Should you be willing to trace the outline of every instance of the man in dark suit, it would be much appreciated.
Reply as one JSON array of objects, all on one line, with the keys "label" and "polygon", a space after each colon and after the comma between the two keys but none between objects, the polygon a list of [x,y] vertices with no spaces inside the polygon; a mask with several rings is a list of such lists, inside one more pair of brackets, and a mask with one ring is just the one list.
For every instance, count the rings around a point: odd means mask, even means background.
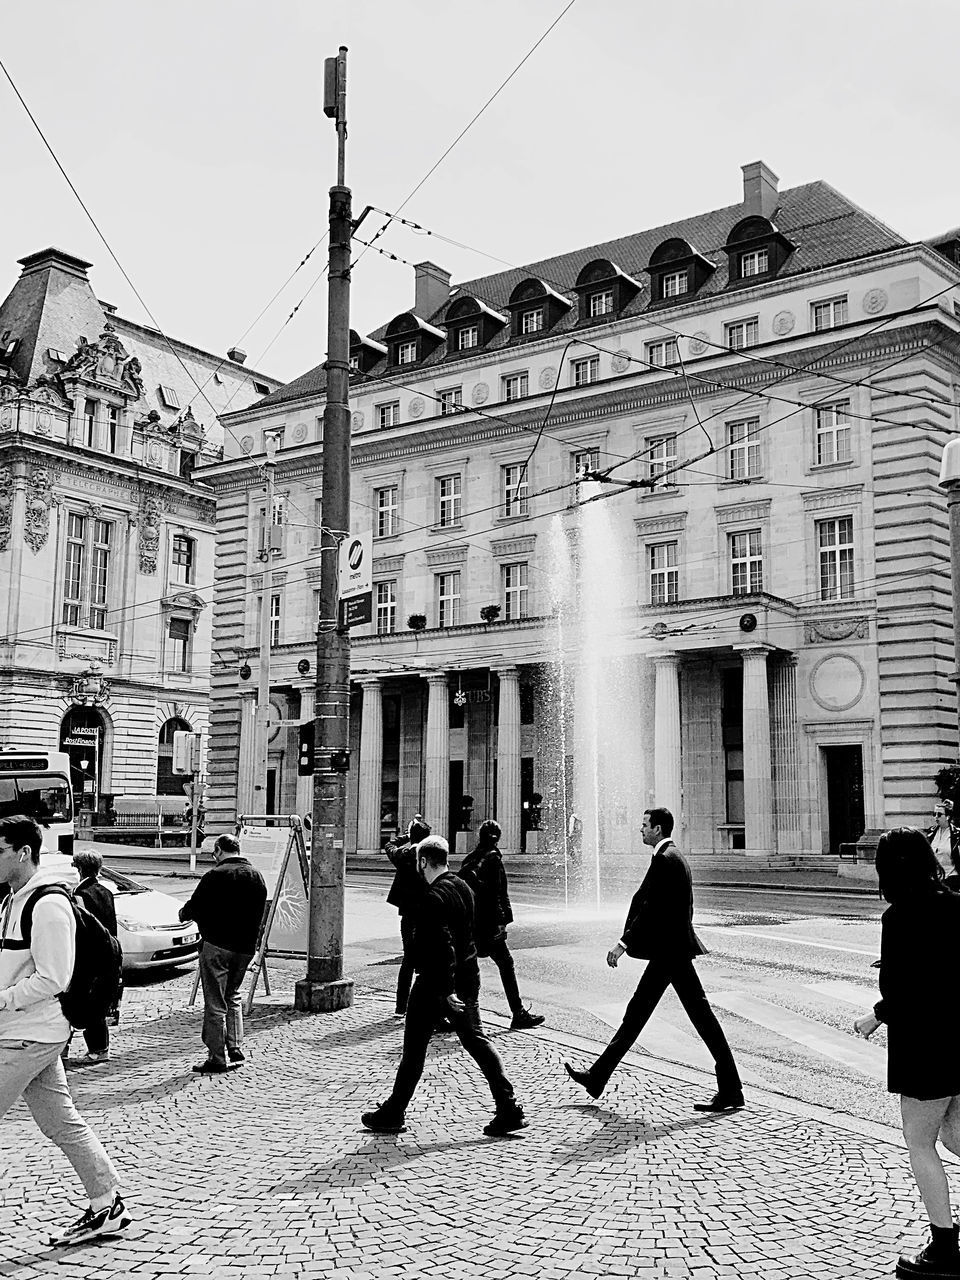
[{"label": "man in dark suit", "polygon": [[[113,893],[102,882],[99,877],[103,862],[101,854],[94,849],[78,849],[73,856],[73,865],[81,878],[74,891],[74,896],[114,937],[118,937],[118,927]],[[109,1055],[109,1021],[105,1018],[84,1027],[83,1034],[88,1053],[80,1060],[80,1065],[92,1065],[106,1060]],[[119,1002],[115,1015],[119,1016]]]},{"label": "man in dark suit", "polygon": [[594,1064],[582,1071],[565,1062],[566,1072],[594,1098],[599,1097],[622,1058],[633,1045],[668,987],[672,985],[696,1031],[709,1049],[716,1064],[717,1092],[709,1102],[694,1105],[699,1111],[724,1111],[742,1108],[744,1100],[739,1074],[725,1035],[709,1003],[692,961],[707,951],[694,932],[692,880],[688,863],[671,839],[674,823],[670,810],[658,807],[645,811],[641,833],[644,843],[654,849],[649,868],[631,903],[622,938],[607,954],[607,964],[614,968],[623,954],[649,962],[627,1007],[620,1027]]}]

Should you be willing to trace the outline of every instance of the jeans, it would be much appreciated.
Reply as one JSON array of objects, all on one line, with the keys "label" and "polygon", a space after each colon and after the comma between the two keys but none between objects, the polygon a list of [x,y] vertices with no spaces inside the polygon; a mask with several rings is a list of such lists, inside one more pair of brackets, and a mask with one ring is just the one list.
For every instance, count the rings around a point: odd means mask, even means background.
[{"label": "jeans", "polygon": [[689,1019],[714,1058],[718,1091],[725,1094],[741,1092],[742,1087],[737,1067],[723,1031],[709,1003],[691,958],[650,960],[625,1011],[621,1025],[606,1048],[588,1072],[592,1082],[604,1088],[620,1061],[634,1043],[668,987],[672,985]]},{"label": "jeans", "polygon": [[38,1127],[67,1157],[91,1199],[111,1195],[119,1187],[119,1178],[103,1147],[77,1111],[70,1093],[60,1055],[65,1046],[63,1041],[53,1043],[17,1040],[0,1040],[0,1119],[22,1096]]},{"label": "jeans", "polygon": [[485,953],[497,966],[503,987],[512,1015],[516,1016],[524,1011],[516,977],[514,962],[504,933],[491,943]]},{"label": "jeans", "polygon": [[201,947],[199,964],[204,1000],[202,1039],[211,1060],[225,1065],[227,1058],[227,1049],[240,1049],[243,1037],[242,1000],[241,987],[253,955],[234,952],[204,941]]},{"label": "jeans", "polygon": [[403,953],[398,975],[396,1001],[396,1012],[400,1014],[405,1013],[415,972],[412,955],[412,947],[415,928],[413,914],[407,913],[400,916],[400,930]]},{"label": "jeans", "polygon": [[403,1115],[423,1074],[427,1050],[438,1016],[444,1013],[448,1015],[464,1049],[473,1057],[486,1079],[498,1111],[510,1110],[515,1104],[514,1091],[504,1072],[502,1061],[483,1030],[477,999],[463,1000],[464,1011],[456,1014],[418,976],[413,985],[407,1006],[402,1056],[391,1095],[383,1109]]}]

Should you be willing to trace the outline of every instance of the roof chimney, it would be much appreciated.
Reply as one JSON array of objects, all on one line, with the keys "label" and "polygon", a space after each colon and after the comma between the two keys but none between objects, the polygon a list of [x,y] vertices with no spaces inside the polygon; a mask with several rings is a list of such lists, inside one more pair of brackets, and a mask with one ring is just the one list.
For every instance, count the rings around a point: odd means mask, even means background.
[{"label": "roof chimney", "polygon": [[427,320],[447,302],[450,291],[450,273],[427,261],[415,265],[415,297],[414,314]]},{"label": "roof chimney", "polygon": [[247,352],[238,347],[231,347],[226,353],[227,359],[239,364],[243,364],[247,357]]},{"label": "roof chimney", "polygon": [[749,215],[758,215],[771,220],[779,202],[778,183],[778,176],[762,161],[756,161],[742,166],[745,211]]}]

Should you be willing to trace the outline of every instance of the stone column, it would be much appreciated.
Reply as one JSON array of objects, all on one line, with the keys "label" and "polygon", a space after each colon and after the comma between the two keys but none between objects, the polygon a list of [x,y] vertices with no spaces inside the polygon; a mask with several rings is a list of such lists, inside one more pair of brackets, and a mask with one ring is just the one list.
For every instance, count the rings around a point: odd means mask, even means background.
[{"label": "stone column", "polygon": [[257,753],[256,690],[243,691],[240,697],[240,725],[237,773],[237,816],[253,813],[253,803]]},{"label": "stone column", "polygon": [[792,655],[772,669],[771,731],[777,850],[782,853],[795,854],[800,852],[799,749],[797,729],[796,657]]},{"label": "stone column", "polygon": [[374,854],[379,853],[382,781],[383,735],[381,679],[374,677],[360,679],[363,696],[360,735],[358,782],[359,789],[357,848],[359,854]]},{"label": "stone column", "polygon": [[[300,777],[298,773],[296,784],[296,812],[302,818],[309,815],[312,821],[314,790],[314,781],[313,776]],[[312,723],[315,719],[314,701],[315,693],[315,686],[311,684],[300,686],[300,705],[299,720],[300,724]]]},{"label": "stone column", "polygon": [[498,670],[499,686],[497,752],[497,820],[502,828],[501,849],[508,854],[520,853],[521,843],[520,753],[520,718],[519,671],[515,666]]},{"label": "stone column", "polygon": [[679,691],[679,654],[672,652],[655,655],[654,798],[655,804],[669,809],[675,817],[674,838],[679,840],[681,825],[681,747]]},{"label": "stone column", "polygon": [[743,662],[743,735],[745,851],[748,856],[770,856],[774,851],[773,795],[769,696],[767,674],[768,648],[758,646],[741,650]]},{"label": "stone column", "polygon": [[449,698],[448,677],[444,672],[428,675],[428,695],[425,762],[425,799],[424,818],[431,825],[433,833],[446,839],[449,825]]}]

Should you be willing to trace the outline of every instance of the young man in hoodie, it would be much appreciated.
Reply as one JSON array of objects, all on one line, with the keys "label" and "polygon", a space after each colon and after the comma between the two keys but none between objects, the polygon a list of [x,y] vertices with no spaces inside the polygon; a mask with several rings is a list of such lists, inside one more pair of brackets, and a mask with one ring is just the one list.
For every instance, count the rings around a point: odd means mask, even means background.
[{"label": "young man in hoodie", "polygon": [[71,904],[63,894],[48,894],[35,903],[29,944],[24,943],[21,925],[23,907],[36,889],[61,881],[62,872],[39,870],[42,831],[35,821],[20,815],[0,818],[0,878],[10,889],[0,908],[0,1119],[22,1096],[41,1131],[63,1151],[83,1184],[91,1203],[82,1216],[51,1242],[65,1246],[121,1232],[132,1222],[119,1190],[119,1178],[104,1149],[74,1107],[60,1056],[72,1033],[57,997],[69,987],[74,968],[76,927]]}]

